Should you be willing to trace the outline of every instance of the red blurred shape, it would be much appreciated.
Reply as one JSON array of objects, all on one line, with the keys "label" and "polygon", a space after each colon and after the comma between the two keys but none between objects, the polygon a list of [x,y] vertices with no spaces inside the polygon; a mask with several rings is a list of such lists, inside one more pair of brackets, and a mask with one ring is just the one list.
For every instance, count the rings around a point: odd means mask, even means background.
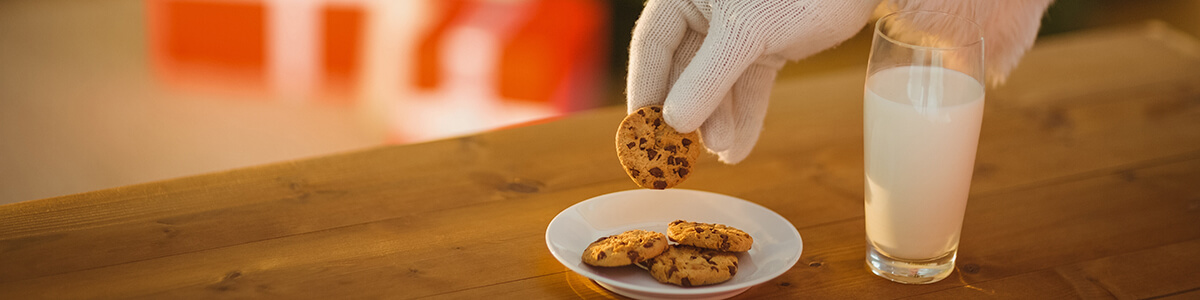
[{"label": "red blurred shape", "polygon": [[231,87],[262,89],[266,82],[266,50],[265,9],[262,3],[247,1],[243,2],[168,0],[147,0],[151,51],[156,63],[156,70],[160,77],[174,84],[190,87],[216,81]]},{"label": "red blurred shape", "polygon": [[[323,49],[322,62],[325,85],[328,92],[344,95],[352,93],[359,76],[364,17],[363,8],[355,6],[331,6],[323,7],[321,14],[323,22],[322,42]],[[326,99],[338,99],[343,102],[347,102],[352,98],[346,97],[335,97]]]},{"label": "red blurred shape", "polygon": [[[532,12],[503,43],[492,89],[503,98],[541,103],[562,112],[595,106],[598,101],[596,89],[602,79],[602,67],[607,45],[606,19],[608,11],[602,2],[590,0],[529,0],[534,2]],[[465,8],[483,0],[449,0],[434,2],[434,10],[438,12],[429,31],[418,41],[412,86],[425,90],[438,90],[442,86],[441,46],[456,17],[467,12]]]},{"label": "red blurred shape", "polygon": [[593,88],[601,79],[599,67],[607,46],[604,26],[606,9],[596,1],[566,0],[541,0],[530,17],[515,34],[502,51],[497,87],[500,95],[508,99],[521,99],[539,102],[548,102],[560,111],[570,111],[593,106],[597,91]]},{"label": "red blurred shape", "polygon": [[467,0],[447,0],[432,2],[431,6],[438,15],[432,18],[434,23],[429,27],[429,31],[417,42],[415,53],[417,57],[414,61],[414,67],[413,85],[419,89],[436,89],[441,85],[440,52],[441,42],[452,24],[455,17],[462,13]]}]

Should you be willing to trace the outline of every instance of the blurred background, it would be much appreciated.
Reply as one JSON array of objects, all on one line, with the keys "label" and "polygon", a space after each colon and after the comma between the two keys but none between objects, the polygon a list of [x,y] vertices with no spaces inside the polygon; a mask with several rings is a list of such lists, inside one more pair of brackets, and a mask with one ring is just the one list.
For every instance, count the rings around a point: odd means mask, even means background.
[{"label": "blurred background", "polygon": [[[0,0],[0,204],[57,196],[393,144],[416,143],[543,121],[597,107],[622,105],[629,33],[642,7],[642,0]],[[1200,0],[1058,0],[1051,8],[1043,22],[1042,36],[1156,19],[1196,36],[1200,29]],[[865,64],[871,37],[865,30],[841,46],[785,67],[779,79],[798,78]]]}]

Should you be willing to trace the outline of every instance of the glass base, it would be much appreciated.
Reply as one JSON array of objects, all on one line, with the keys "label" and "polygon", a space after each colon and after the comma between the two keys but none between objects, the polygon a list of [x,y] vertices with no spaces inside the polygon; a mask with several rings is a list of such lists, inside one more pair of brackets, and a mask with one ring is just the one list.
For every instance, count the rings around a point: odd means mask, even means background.
[{"label": "glass base", "polygon": [[954,268],[956,255],[956,251],[952,251],[942,256],[936,258],[923,260],[909,260],[890,257],[878,251],[869,241],[867,247],[866,262],[869,268],[874,274],[892,281],[907,284],[927,284],[937,282],[949,276]]}]

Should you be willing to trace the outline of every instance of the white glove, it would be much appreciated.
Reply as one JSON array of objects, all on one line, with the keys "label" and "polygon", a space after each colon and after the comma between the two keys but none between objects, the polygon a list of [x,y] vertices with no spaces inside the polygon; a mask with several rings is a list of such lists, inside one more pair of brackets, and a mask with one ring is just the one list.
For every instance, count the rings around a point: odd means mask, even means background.
[{"label": "white glove", "polygon": [[630,49],[630,62],[627,80],[627,108],[630,113],[641,107],[660,104],[664,106],[664,120],[683,134],[699,129],[705,146],[727,164],[736,164],[748,155],[759,137],[768,103],[768,97],[778,71],[787,60],[798,60],[834,46],[853,36],[866,24],[880,0],[649,0],[634,29]]},{"label": "white glove", "polygon": [[979,24],[983,30],[985,50],[986,76],[993,85],[998,85],[1004,82],[1007,76],[1016,66],[1025,52],[1031,48],[1036,39],[1041,17],[1053,0],[891,0],[887,5],[890,10],[923,10],[944,12],[970,19]]}]

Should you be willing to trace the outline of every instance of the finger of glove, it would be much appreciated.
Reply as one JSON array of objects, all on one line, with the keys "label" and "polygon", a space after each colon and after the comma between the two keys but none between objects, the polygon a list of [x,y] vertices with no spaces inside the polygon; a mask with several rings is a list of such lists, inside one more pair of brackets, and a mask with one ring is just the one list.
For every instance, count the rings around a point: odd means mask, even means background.
[{"label": "finger of glove", "polygon": [[765,63],[757,63],[749,67],[733,86],[731,93],[733,98],[731,114],[736,126],[733,131],[733,140],[728,149],[718,152],[719,161],[729,164],[735,164],[745,159],[750,154],[762,132],[771,91],[780,66],[777,62],[769,62]]},{"label": "finger of glove", "polygon": [[735,138],[736,125],[733,106],[733,99],[732,94],[727,94],[720,103],[717,108],[699,128],[701,137],[705,146],[710,152],[717,153],[727,150],[733,145]]},{"label": "finger of glove", "polygon": [[[945,12],[970,19],[978,23],[983,28],[986,68],[986,76],[993,86],[1002,84],[1008,75],[1017,65],[1023,56],[1034,44],[1042,16],[1052,1],[1048,0],[990,1],[930,0],[914,1],[910,0],[894,0],[889,2],[889,9],[896,11],[901,10],[920,10]],[[962,39],[970,38],[979,33],[970,27],[952,27],[949,35]],[[931,26],[921,24],[917,26]]]},{"label": "finger of glove", "polygon": [[694,30],[687,30],[681,42],[674,53],[672,65],[668,79],[668,88],[676,82],[686,67],[695,56],[697,52],[700,48],[705,38],[704,34]]},{"label": "finger of glove", "polygon": [[664,102],[664,121],[681,132],[691,132],[703,124],[719,105],[734,83],[761,52],[756,43],[746,39],[746,34],[736,34],[726,31],[710,30],[699,50],[672,86]]},{"label": "finger of glove", "polygon": [[634,28],[630,45],[629,70],[627,74],[627,113],[631,113],[644,106],[663,104],[670,87],[669,80],[673,63],[673,56],[687,31],[687,25],[682,10],[685,6],[684,0],[659,0],[648,2]]},{"label": "finger of glove", "polygon": [[1047,0],[1028,0],[1026,1],[995,1],[987,18],[981,22],[984,32],[985,59],[987,63],[986,70],[990,83],[994,86],[1002,84],[1027,51],[1031,49],[1037,36],[1041,18],[1051,1]]}]

